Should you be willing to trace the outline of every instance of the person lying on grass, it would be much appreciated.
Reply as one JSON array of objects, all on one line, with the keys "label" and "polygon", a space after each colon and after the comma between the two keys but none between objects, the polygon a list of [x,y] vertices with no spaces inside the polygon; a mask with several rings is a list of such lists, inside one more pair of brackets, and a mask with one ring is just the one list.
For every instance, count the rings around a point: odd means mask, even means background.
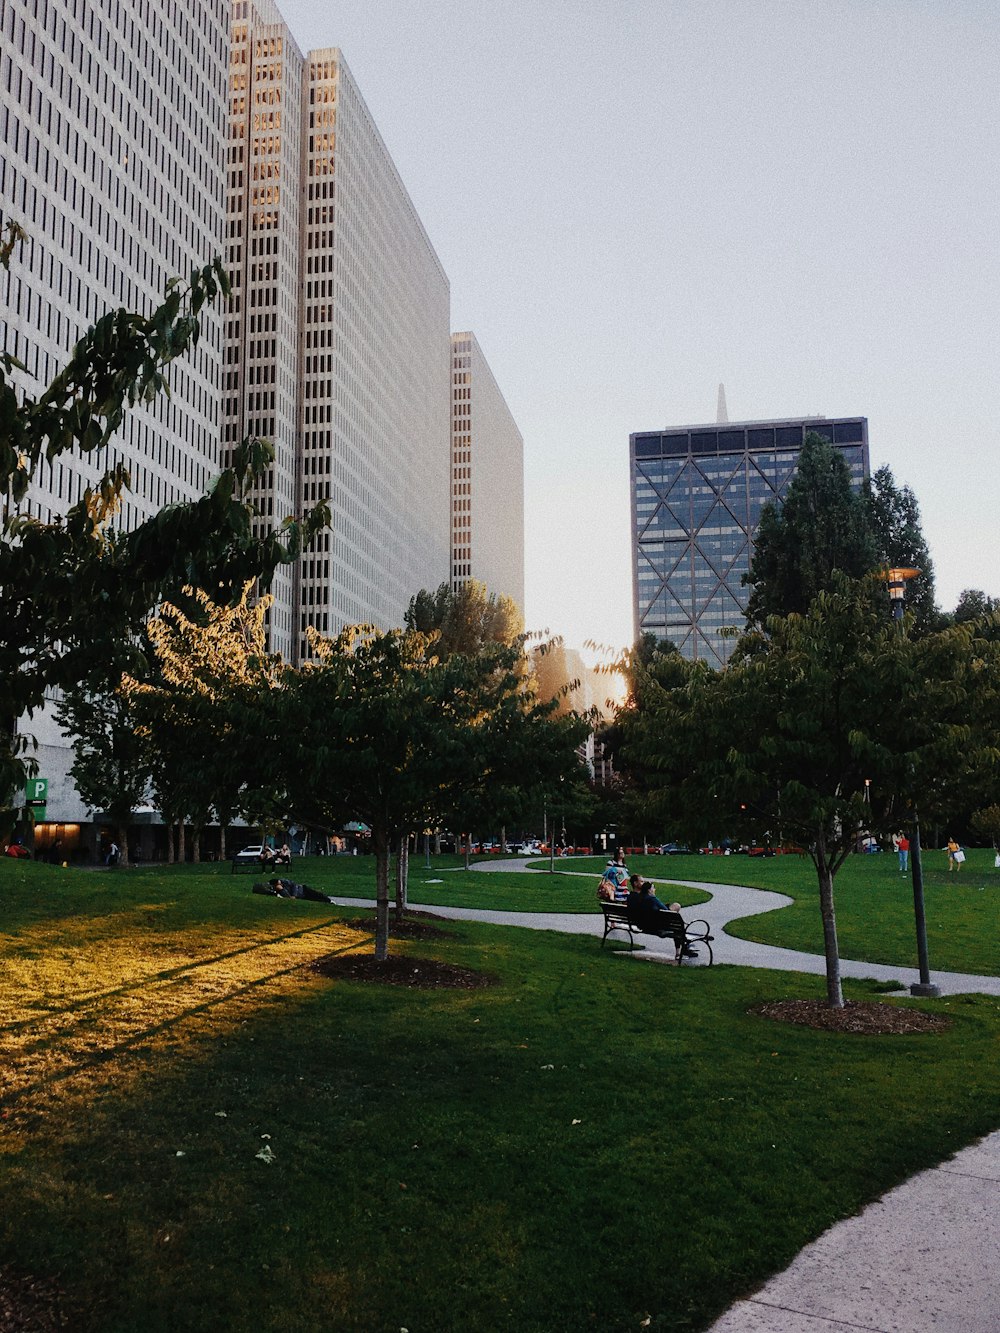
[{"label": "person lying on grass", "polygon": [[327,903],[333,903],[334,899],[304,884],[294,882],[290,880],[276,877],[269,880],[267,884],[255,883],[252,888],[253,893],[284,898],[304,899]]},{"label": "person lying on grass", "polygon": [[629,878],[631,888],[627,900],[627,910],[629,918],[643,933],[652,934],[662,938],[672,938],[675,945],[675,961],[679,963],[682,957],[698,957],[697,952],[686,943],[684,922],[680,915],[680,904],[675,902],[668,909],[655,895],[652,884],[637,873]]}]

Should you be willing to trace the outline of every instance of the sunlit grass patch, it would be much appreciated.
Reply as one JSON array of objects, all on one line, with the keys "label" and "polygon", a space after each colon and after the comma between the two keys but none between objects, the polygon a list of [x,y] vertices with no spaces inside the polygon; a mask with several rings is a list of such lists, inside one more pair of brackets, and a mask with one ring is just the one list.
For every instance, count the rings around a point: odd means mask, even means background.
[{"label": "sunlit grass patch", "polygon": [[[439,921],[440,935],[392,942],[392,951],[495,975],[490,989],[426,991],[318,977],[308,963],[343,948],[371,952],[371,937],[343,924],[360,912],[251,896],[249,880],[195,869],[125,876],[63,875],[38,866],[30,885],[0,876],[5,945],[19,972],[0,981],[4,1020],[2,1068],[9,1092],[0,1122],[0,1252],[7,1263],[63,1286],[78,1333],[331,1329],[336,1333],[432,1329],[437,1333],[549,1333],[553,1329],[634,1330],[648,1314],[663,1328],[698,1329],[835,1219],[998,1123],[1000,1007],[981,998],[925,1006],[954,1020],[942,1035],[876,1039],[781,1026],[750,1011],[765,1000],[821,995],[822,979],[731,968],[674,970],[615,959],[592,938]],[[633,1259],[607,1282],[607,1256],[628,1251]]]}]

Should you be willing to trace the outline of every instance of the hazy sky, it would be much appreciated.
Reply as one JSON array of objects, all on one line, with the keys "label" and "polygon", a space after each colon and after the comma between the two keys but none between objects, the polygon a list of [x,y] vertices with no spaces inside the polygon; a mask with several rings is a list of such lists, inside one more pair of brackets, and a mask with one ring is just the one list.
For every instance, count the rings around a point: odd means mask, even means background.
[{"label": "hazy sky", "polygon": [[277,0],[301,48],[341,47],[451,281],[453,329],[474,329],[525,439],[527,627],[620,646],[632,640],[628,441],[630,431],[715,420],[717,384],[725,382],[731,420],[816,414],[868,416],[873,469],[885,462],[917,495],[935,564],[939,602],[948,609],[967,585],[1000,595],[998,528],[1000,192],[1000,7],[968,0],[690,0]]}]

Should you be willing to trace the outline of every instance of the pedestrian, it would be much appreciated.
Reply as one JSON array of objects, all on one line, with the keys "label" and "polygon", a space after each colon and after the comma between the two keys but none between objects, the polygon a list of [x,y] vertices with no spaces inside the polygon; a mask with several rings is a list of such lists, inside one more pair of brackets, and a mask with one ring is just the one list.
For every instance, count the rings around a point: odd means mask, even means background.
[{"label": "pedestrian", "polygon": [[105,864],[109,867],[118,864],[120,854],[120,850],[116,842],[111,841],[106,858]]},{"label": "pedestrian", "polygon": [[905,834],[901,832],[895,839],[899,862],[899,867],[900,873],[906,873],[908,869],[908,864],[910,844],[908,839]]},{"label": "pedestrian", "polygon": [[948,855],[948,871],[956,870],[960,872],[962,865],[965,860],[965,855],[964,851],[958,843],[951,837],[949,837],[946,847]]}]

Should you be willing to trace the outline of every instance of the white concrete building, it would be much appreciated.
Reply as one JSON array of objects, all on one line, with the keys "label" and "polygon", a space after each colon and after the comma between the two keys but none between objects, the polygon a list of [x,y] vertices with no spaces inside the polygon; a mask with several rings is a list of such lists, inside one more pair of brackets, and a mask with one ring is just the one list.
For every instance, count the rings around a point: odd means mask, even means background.
[{"label": "white concrete building", "polygon": [[[225,198],[224,156],[229,20],[227,0],[87,0],[4,0],[0,7],[0,213],[23,227],[28,239],[15,250],[8,274],[0,271],[0,344],[26,364],[25,389],[37,393],[63,365],[78,337],[106,311],[121,306],[148,313],[159,303],[171,276],[186,276],[222,252]],[[108,466],[122,460],[129,466],[132,484],[118,521],[131,528],[167,503],[198,497],[218,469],[222,312],[218,306],[205,310],[198,348],[169,371],[171,396],[132,412],[112,445],[95,457],[63,456],[38,471],[23,508],[43,520],[64,512]],[[49,779],[49,819],[67,822],[83,821],[87,814],[67,774],[71,755],[52,719],[43,713],[31,720],[30,731],[39,738],[39,773]]]},{"label": "white concrete building", "polygon": [[[229,130],[226,261],[234,293],[226,318],[223,445],[226,450],[249,435],[269,440],[276,450],[273,465],[255,496],[262,514],[255,528],[267,530],[295,511],[301,374],[301,283],[300,260],[304,58],[272,0],[235,0],[230,53]],[[297,641],[294,625],[296,570],[290,566],[280,566],[269,588],[275,599],[267,618],[271,648],[292,661]]]},{"label": "white concrete building", "polygon": [[[411,595],[447,580],[450,569],[450,297],[448,280],[341,53],[334,48],[302,54],[271,0],[0,0],[0,211],[29,235],[0,284],[2,344],[26,363],[30,384],[48,384],[82,331],[108,308],[153,309],[170,279],[223,254],[234,285],[232,301],[204,308],[198,349],[170,369],[171,395],[132,413],[105,457],[60,459],[39,475],[25,505],[40,518],[63,512],[112,461],[126,461],[134,484],[119,521],[130,528],[167,503],[199,497],[240,439],[253,434],[273,441],[276,462],[258,492],[262,527],[329,497],[334,521],[294,569],[278,570],[269,625],[272,646],[293,662],[306,652],[307,626],[332,634],[351,621],[400,626]],[[67,776],[71,754],[46,718],[34,718],[30,728],[41,740],[40,775],[49,778],[49,819],[82,820],[86,814]]]},{"label": "white concrete building", "polygon": [[451,583],[457,589],[472,577],[484,583],[491,594],[510,596],[524,612],[524,507],[523,440],[475,336],[470,332],[452,333],[452,532]]},{"label": "white concrete building", "polygon": [[434,588],[449,576],[449,283],[341,52],[334,48],[309,52],[305,85],[306,147],[303,212],[303,394],[301,420],[301,491],[304,505],[329,495],[333,513],[332,530],[320,536],[302,563],[299,613],[300,653],[307,654],[306,626],[332,633],[348,623],[373,622],[384,628],[401,625],[410,597],[422,587]]},{"label": "white concrete building", "polygon": [[[66,0],[4,0],[0,11],[0,211],[25,229],[28,238],[14,253],[9,274],[0,273],[0,340],[28,366],[27,387],[47,386],[81,334],[107,310],[122,306],[147,313],[163,298],[167,281],[205,264],[222,252],[224,209],[224,129],[229,24],[226,0],[122,0],[112,5]],[[205,311],[199,347],[170,370],[171,395],[131,414],[114,446],[97,458],[64,457],[40,472],[27,500],[31,513],[45,518],[64,511],[109,464],[124,459],[132,470],[132,487],[120,521],[129,528],[169,502],[199,496],[218,465],[222,311],[215,305]]]}]

